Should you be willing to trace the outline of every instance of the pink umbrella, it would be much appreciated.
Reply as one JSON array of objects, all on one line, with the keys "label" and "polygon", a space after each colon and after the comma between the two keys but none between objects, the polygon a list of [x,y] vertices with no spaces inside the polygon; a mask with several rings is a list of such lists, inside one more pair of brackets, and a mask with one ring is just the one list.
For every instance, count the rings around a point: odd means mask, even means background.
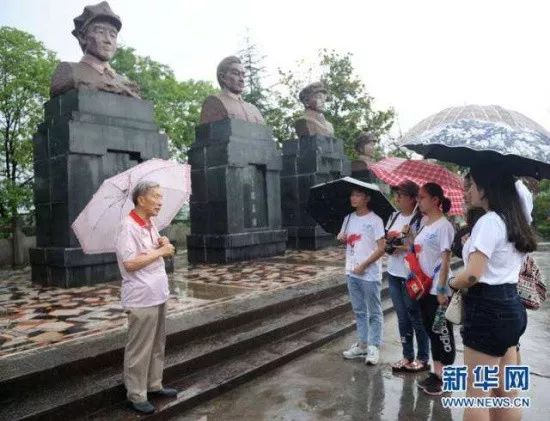
[{"label": "pink umbrella", "polygon": [[85,254],[93,254],[115,252],[116,233],[122,220],[134,207],[131,196],[132,191],[139,181],[156,181],[161,187],[163,195],[163,204],[159,215],[154,218],[154,223],[159,230],[167,227],[183,205],[188,202],[191,193],[190,166],[160,159],[151,159],[115,176],[105,180],[90,201],[72,224],[72,228],[80,243]]},{"label": "pink umbrella", "polygon": [[422,160],[408,160],[403,158],[390,157],[370,165],[368,165],[373,174],[385,183],[391,186],[396,186],[406,180],[410,180],[421,186],[426,183],[430,182],[434,182],[440,185],[443,189],[446,195],[451,201],[451,209],[448,215],[462,215],[464,203],[463,192],[463,186],[461,178],[440,165]]}]

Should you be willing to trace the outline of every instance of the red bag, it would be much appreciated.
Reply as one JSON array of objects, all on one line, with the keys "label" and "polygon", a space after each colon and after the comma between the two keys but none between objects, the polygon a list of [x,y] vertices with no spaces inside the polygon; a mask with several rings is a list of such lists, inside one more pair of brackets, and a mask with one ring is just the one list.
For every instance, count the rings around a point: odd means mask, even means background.
[{"label": "red bag", "polygon": [[431,288],[433,279],[424,274],[421,268],[417,257],[414,252],[408,252],[405,257],[405,263],[408,268],[410,273],[408,278],[405,282],[405,286],[408,294],[413,300],[418,300],[428,294]]}]

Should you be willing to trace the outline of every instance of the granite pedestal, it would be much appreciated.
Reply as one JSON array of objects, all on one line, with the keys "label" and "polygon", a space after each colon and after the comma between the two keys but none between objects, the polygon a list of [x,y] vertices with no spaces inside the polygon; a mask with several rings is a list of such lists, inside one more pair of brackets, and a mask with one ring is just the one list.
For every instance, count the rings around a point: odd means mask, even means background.
[{"label": "granite pedestal", "polygon": [[280,254],[285,252],[286,230],[281,228],[280,182],[281,158],[269,128],[262,125],[234,119],[223,120],[198,126],[196,130],[196,140],[189,152],[189,162],[192,168],[192,193],[190,206],[191,226],[191,234],[187,237],[188,257],[190,263],[225,263]]},{"label": "granite pedestal", "polygon": [[282,213],[283,227],[288,230],[288,238],[287,247],[295,249],[317,250],[334,244],[334,236],[323,230],[308,213],[306,209],[309,196],[309,191],[312,186],[350,175],[350,162],[345,155],[342,141],[336,138],[318,135],[312,136],[303,136],[296,140],[287,141],[283,145],[283,167],[281,175]]},{"label": "granite pedestal", "polygon": [[33,282],[49,285],[68,287],[87,285],[119,278],[119,272],[114,254],[84,255],[70,226],[104,180],[147,159],[168,157],[167,137],[160,133],[153,119],[153,107],[151,102],[104,92],[81,89],[71,91],[53,98],[44,105],[44,119],[33,139],[35,181],[34,190],[37,230],[37,247],[30,250]]}]

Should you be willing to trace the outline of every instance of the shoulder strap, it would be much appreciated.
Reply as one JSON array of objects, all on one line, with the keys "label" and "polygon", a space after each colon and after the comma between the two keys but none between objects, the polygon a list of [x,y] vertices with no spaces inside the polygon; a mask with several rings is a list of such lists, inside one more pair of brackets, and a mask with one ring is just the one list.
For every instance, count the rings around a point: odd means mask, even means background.
[{"label": "shoulder strap", "polygon": [[399,212],[395,212],[393,215],[393,218],[390,223],[385,230],[387,232],[389,231],[394,224],[401,213],[400,210]]},{"label": "shoulder strap", "polygon": [[351,220],[351,214],[352,213],[348,214],[345,220],[344,233],[347,233],[347,229],[349,222],[350,218]]}]

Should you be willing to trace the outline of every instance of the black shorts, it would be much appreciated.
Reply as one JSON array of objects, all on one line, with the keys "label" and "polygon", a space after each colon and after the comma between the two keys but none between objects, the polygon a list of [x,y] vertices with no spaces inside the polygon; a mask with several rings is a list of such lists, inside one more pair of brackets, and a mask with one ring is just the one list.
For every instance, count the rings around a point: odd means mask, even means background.
[{"label": "black shorts", "polygon": [[518,345],[521,335],[525,332],[527,324],[527,316],[526,311],[518,296],[516,284],[491,285],[479,283],[470,288],[464,298],[464,308],[465,312],[463,329],[461,331],[464,345],[477,351],[493,356],[500,357],[504,356],[509,347]]}]

